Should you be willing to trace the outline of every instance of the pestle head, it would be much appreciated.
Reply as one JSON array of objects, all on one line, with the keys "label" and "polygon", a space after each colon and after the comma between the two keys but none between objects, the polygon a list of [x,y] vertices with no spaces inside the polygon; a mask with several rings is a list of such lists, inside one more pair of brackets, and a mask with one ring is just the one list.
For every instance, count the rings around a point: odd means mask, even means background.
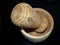
[{"label": "pestle head", "polygon": [[33,10],[33,9],[29,4],[25,3],[20,3],[16,5],[13,9],[11,15],[11,19],[14,24],[20,27],[25,28],[38,28],[40,25],[41,20],[40,17],[37,12]]}]

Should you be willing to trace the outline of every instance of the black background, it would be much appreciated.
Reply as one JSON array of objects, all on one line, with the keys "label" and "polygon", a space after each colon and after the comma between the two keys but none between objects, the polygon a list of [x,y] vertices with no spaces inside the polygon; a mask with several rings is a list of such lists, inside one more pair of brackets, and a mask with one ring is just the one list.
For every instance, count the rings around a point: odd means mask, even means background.
[{"label": "black background", "polygon": [[[9,45],[50,45],[48,44],[53,45],[55,45],[53,44],[59,45],[60,43],[59,44],[60,38],[59,40],[60,36],[59,38],[60,34],[60,30],[58,29],[60,29],[59,24],[60,26],[60,2],[55,0],[0,0],[0,35],[1,33],[0,39],[1,43],[0,41],[0,45],[4,45],[2,44],[6,45],[4,44]],[[54,20],[54,28],[50,36],[49,37],[49,38],[42,42],[37,43],[33,43],[26,40],[22,35],[20,31],[19,27],[15,26],[11,21],[10,18],[11,12],[13,8],[16,4],[20,3],[21,2],[25,2],[29,4],[33,7],[43,8],[44,9],[48,11],[48,13],[49,11],[52,16]]]}]

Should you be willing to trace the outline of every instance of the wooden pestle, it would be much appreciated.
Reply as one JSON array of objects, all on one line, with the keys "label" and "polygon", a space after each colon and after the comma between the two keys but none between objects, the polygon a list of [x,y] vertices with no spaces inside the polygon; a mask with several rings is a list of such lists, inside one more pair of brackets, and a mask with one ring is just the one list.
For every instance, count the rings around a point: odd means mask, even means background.
[{"label": "wooden pestle", "polygon": [[40,21],[41,21],[40,17],[32,8],[29,4],[23,3],[19,3],[21,4],[16,5],[12,12],[11,17],[13,23],[15,23],[15,25],[26,28],[38,28],[40,25]]},{"label": "wooden pestle", "polygon": [[[29,4],[25,3],[20,3],[16,5],[13,9],[11,15],[11,19],[14,24],[22,28],[38,28],[36,30],[37,32],[41,32],[45,30],[47,28],[48,24],[47,18],[43,16],[43,17],[39,15],[41,14],[39,14],[34,10],[33,9]],[[39,30],[41,31],[38,31]]]}]

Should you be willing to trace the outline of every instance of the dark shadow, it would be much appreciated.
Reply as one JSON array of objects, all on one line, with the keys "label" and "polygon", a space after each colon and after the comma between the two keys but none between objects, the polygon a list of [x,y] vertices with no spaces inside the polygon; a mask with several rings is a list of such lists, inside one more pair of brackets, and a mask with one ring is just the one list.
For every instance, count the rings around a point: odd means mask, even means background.
[{"label": "dark shadow", "polygon": [[36,30],[36,28],[24,28],[24,29],[27,33],[32,32]]}]

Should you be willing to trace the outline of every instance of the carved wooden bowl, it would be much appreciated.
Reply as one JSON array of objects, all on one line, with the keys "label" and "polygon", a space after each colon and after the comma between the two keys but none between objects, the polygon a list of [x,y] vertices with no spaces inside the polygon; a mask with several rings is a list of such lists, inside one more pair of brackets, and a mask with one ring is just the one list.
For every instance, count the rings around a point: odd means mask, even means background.
[{"label": "carved wooden bowl", "polygon": [[49,12],[41,8],[32,8],[29,4],[25,3],[20,3],[16,5],[13,9],[11,15],[11,19],[13,23],[17,26],[21,27],[21,30],[20,30],[23,36],[27,39],[32,42],[40,42],[48,38],[49,35],[51,34],[54,24],[53,18]]}]

